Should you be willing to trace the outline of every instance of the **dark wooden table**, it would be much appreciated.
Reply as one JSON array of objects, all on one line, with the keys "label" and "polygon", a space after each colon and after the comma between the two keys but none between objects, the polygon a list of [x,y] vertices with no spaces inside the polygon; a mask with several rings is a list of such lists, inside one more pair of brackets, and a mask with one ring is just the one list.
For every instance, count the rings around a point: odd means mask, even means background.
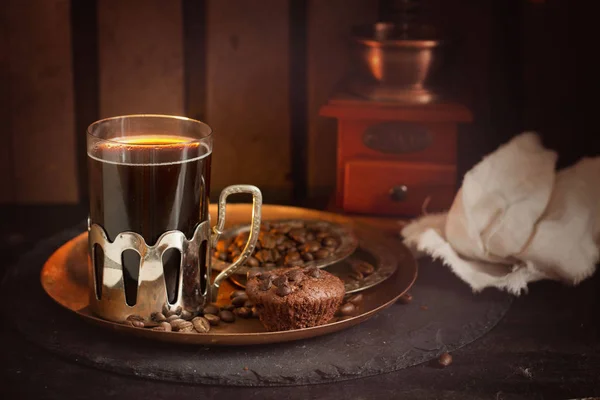
[{"label": "dark wooden table", "polygon": [[[26,341],[4,320],[0,329],[0,397],[4,399],[188,399],[216,398],[263,399],[269,398],[302,399],[411,399],[567,399],[600,396],[600,276],[596,276],[573,288],[553,282],[533,283],[528,294],[516,299],[505,318],[489,333],[475,342],[453,353],[453,363],[445,369],[439,369],[429,363],[388,374],[338,383],[295,387],[249,388],[186,385],[137,379],[79,365],[76,360],[62,359]],[[86,208],[75,206],[0,207],[0,250],[3,254],[0,271],[4,272],[7,265],[15,261],[19,253],[26,250],[43,237],[76,224],[85,218]],[[385,221],[375,221],[383,227],[396,226]]]}]

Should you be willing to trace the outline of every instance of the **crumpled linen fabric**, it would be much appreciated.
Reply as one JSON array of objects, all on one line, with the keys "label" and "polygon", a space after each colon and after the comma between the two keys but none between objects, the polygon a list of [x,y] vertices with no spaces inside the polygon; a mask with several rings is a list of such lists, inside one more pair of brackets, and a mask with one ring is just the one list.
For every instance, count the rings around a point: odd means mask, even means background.
[{"label": "crumpled linen fabric", "polygon": [[517,136],[486,157],[467,173],[448,213],[426,215],[405,226],[401,232],[407,246],[443,261],[459,277],[471,286],[475,292],[488,287],[496,287],[517,295],[526,290],[529,282],[545,279],[559,280],[573,285],[592,275],[599,260],[600,236],[600,157],[583,159],[571,167],[556,172],[557,153],[543,147],[536,133],[527,132]]}]

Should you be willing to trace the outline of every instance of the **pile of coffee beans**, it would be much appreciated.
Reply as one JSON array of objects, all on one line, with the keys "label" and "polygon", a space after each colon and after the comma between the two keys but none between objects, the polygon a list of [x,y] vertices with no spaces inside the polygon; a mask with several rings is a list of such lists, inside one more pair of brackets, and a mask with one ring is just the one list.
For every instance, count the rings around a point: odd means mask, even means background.
[{"label": "pile of coffee beans", "polygon": [[[235,323],[236,317],[243,318],[258,318],[258,310],[249,300],[245,291],[238,290],[231,293],[230,298],[231,302],[221,307],[212,304],[208,305],[201,309],[197,316],[179,307],[173,310],[160,312],[152,314],[151,318],[157,324],[147,328],[157,331],[176,332],[184,332],[208,333],[212,327],[217,326],[222,322],[227,323]],[[124,323],[129,326],[140,328],[146,327],[143,318],[136,315],[130,315]]]},{"label": "pile of coffee beans", "polygon": [[[261,223],[261,229],[255,249],[252,254],[247,260],[245,265],[251,268],[268,268],[301,266],[310,261],[324,259],[330,256],[340,244],[340,238],[330,230],[328,226],[318,222],[292,221],[279,222],[271,221]],[[215,257],[222,261],[233,262],[239,257],[248,239],[249,232],[242,232],[233,238],[220,240],[215,249]]]}]

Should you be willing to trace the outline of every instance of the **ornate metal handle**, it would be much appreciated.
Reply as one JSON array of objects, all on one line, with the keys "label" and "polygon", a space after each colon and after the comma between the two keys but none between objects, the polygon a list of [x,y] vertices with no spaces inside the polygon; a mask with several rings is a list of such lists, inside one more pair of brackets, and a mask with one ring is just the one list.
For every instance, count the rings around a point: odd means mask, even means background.
[{"label": "ornate metal handle", "polygon": [[253,195],[253,201],[252,216],[250,234],[247,243],[236,261],[227,268],[217,275],[211,287],[210,294],[210,301],[213,302],[217,301],[218,290],[222,281],[226,279],[245,263],[247,259],[252,253],[256,244],[260,230],[261,218],[262,194],[260,190],[256,187],[251,185],[233,185],[224,189],[220,195],[218,207],[218,219],[211,236],[211,251],[215,248],[219,238],[223,231],[226,219],[226,213],[227,197],[232,194],[243,193],[248,193]]}]

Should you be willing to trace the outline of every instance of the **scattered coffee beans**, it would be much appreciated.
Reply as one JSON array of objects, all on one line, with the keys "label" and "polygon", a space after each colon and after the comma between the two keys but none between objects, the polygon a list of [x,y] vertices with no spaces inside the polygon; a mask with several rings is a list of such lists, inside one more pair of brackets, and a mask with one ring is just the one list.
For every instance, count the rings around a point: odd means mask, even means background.
[{"label": "scattered coffee beans", "polygon": [[205,307],[203,311],[204,314],[211,314],[216,315],[219,313],[219,309],[215,306],[213,305],[209,305]]},{"label": "scattered coffee beans", "polygon": [[153,321],[158,322],[158,323],[162,322],[166,320],[166,318],[164,314],[160,312],[156,312],[158,313],[153,313],[151,317]]},{"label": "scattered coffee beans", "polygon": [[250,318],[252,315],[252,310],[249,308],[243,307],[239,307],[234,310],[234,314],[239,317],[244,318]]},{"label": "scattered coffee beans", "polygon": [[362,293],[358,293],[358,294],[353,295],[347,300],[348,302],[353,304],[356,306],[360,305],[363,301],[363,295]]},{"label": "scattered coffee beans", "polygon": [[209,321],[209,322],[211,326],[215,326],[219,325],[220,321],[220,317],[214,314],[204,314],[204,318]]},{"label": "scattered coffee beans", "polygon": [[174,314],[166,318],[166,321],[170,323],[175,320],[181,319],[178,315]]},{"label": "scattered coffee beans", "polygon": [[353,265],[353,269],[358,272],[365,276],[371,275],[375,271],[375,267],[371,264],[367,262],[364,261],[360,261]]},{"label": "scattered coffee beans", "polygon": [[222,310],[219,314],[219,318],[223,321],[229,323],[231,323],[235,321],[235,315],[230,311],[226,310]]},{"label": "scattered coffee beans", "polygon": [[244,305],[244,303],[248,301],[248,297],[246,293],[244,292],[243,292],[237,296],[232,298],[231,302],[234,306],[239,307]]},{"label": "scattered coffee beans", "polygon": [[402,304],[408,304],[412,302],[413,298],[413,296],[409,293],[405,293],[399,298],[398,302],[399,302]]},{"label": "scattered coffee beans", "polygon": [[206,318],[202,317],[195,317],[192,321],[193,326],[196,331],[200,333],[206,333],[210,331],[210,323]]},{"label": "scattered coffee beans", "polygon": [[438,362],[441,367],[445,367],[449,366],[452,362],[452,356],[447,352],[443,352],[438,359]]},{"label": "scattered coffee beans", "polygon": [[245,295],[246,295],[246,292],[243,290],[234,290],[230,295],[230,299],[233,299],[240,296]]},{"label": "scattered coffee beans", "polygon": [[352,303],[348,302],[348,303],[343,304],[339,309],[340,314],[344,316],[350,316],[355,314],[357,310],[356,311],[356,306]]},{"label": "scattered coffee beans", "polygon": [[228,304],[223,306],[222,305],[221,310],[232,311],[236,308],[235,307],[233,304]]},{"label": "scattered coffee beans", "polygon": [[184,333],[186,333],[194,331],[194,327],[192,322],[184,320],[182,323],[178,324],[176,331]]}]

